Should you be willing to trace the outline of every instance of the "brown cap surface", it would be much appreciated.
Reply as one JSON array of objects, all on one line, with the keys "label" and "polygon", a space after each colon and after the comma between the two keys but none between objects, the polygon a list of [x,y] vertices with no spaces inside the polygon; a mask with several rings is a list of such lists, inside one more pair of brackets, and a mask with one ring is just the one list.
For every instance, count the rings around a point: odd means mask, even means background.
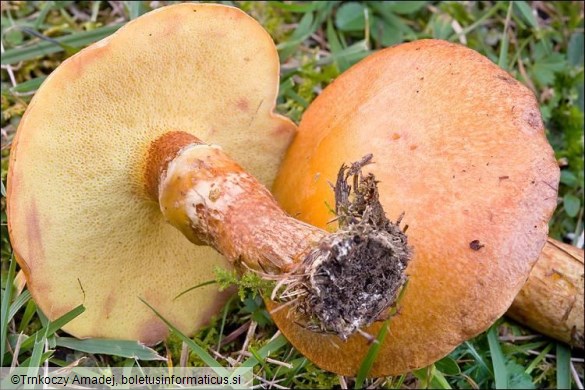
[{"label": "brown cap surface", "polygon": [[257,22],[237,8],[203,4],[180,4],[159,9],[132,21],[111,36],[83,50],[66,61],[50,75],[36,94],[20,124],[11,154],[8,182],[8,208],[9,230],[15,254],[27,277],[29,288],[36,302],[52,321],[82,303],[88,310],[63,329],[78,337],[103,337],[139,340],[153,344],[166,336],[167,328],[138,298],[143,298],[183,332],[192,333],[215,313],[223,301],[215,286],[202,287],[175,300],[175,296],[191,287],[214,278],[213,266],[227,266],[227,262],[211,248],[194,246],[177,230],[165,222],[158,205],[150,199],[145,188],[144,169],[150,144],[164,133],[174,130],[190,133],[207,142],[218,144],[241,165],[267,185],[271,184],[283,154],[295,130],[293,122],[273,114],[279,79],[279,59],[271,38]]},{"label": "brown cap surface", "polygon": [[[524,283],[547,238],[547,223],[556,205],[559,170],[551,148],[546,139],[538,105],[532,93],[507,73],[473,50],[443,41],[423,40],[385,49],[367,58],[336,79],[311,105],[304,115],[297,136],[288,152],[274,187],[275,195],[286,211],[305,221],[324,228],[333,217],[327,205],[334,204],[329,182],[333,182],[342,163],[357,161],[366,154],[373,153],[375,163],[366,167],[379,180],[380,199],[389,218],[394,220],[403,212],[409,240],[414,249],[414,256],[407,270],[410,280],[398,315],[391,320],[390,331],[370,374],[377,376],[401,373],[428,365],[449,353],[459,344],[483,331],[505,312]],[[274,316],[281,330],[296,348],[321,367],[344,375],[355,375],[369,347],[365,338],[357,335],[344,342],[334,336],[311,333],[286,319],[286,310],[280,310]],[[381,324],[377,323],[365,331],[376,336]]]}]

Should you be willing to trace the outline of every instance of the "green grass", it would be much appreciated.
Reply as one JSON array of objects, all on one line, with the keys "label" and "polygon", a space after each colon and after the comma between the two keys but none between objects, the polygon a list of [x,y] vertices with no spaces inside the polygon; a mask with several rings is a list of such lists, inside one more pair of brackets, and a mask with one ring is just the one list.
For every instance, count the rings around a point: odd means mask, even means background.
[{"label": "green grass", "polygon": [[[23,113],[42,80],[65,59],[81,48],[111,33],[128,21],[150,10],[150,2],[2,2],[2,196],[1,200],[2,284],[0,335],[2,365],[34,366],[47,361],[56,366],[64,366],[83,358],[86,365],[146,366],[191,365],[240,365],[253,368],[255,375],[266,386],[326,388],[343,385],[350,386],[456,388],[543,388],[547,387],[578,388],[575,376],[583,383],[583,355],[504,318],[485,333],[461,345],[448,356],[427,368],[394,378],[364,379],[372,361],[366,360],[359,378],[342,378],[319,369],[297,352],[277,331],[250,280],[215,320],[191,339],[169,325],[174,332],[166,342],[152,349],[133,342],[112,342],[105,340],[75,340],[58,329],[84,310],[81,306],[50,324],[27,293],[13,288],[18,269],[12,255],[7,232],[5,187],[10,144]],[[324,87],[342,72],[367,55],[389,45],[421,38],[439,38],[465,44],[485,55],[532,89],[540,102],[550,141],[563,168],[558,207],[550,223],[550,234],[576,244],[583,231],[583,79],[583,2],[430,2],[413,2],[318,2],[294,3],[226,2],[240,7],[260,21],[275,39],[282,64],[278,111],[297,121],[308,105]]]}]

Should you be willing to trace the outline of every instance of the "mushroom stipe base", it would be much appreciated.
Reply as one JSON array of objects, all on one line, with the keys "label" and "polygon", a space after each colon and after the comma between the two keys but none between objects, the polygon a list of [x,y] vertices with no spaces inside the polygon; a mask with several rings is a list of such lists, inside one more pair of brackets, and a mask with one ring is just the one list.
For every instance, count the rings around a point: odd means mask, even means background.
[{"label": "mushroom stipe base", "polygon": [[[333,333],[344,339],[368,325],[387,316],[406,280],[405,270],[412,253],[407,243],[407,237],[399,226],[400,221],[393,223],[387,219],[378,198],[377,184],[373,175],[362,176],[362,168],[372,160],[371,155],[349,166],[342,165],[334,189],[336,196],[336,211],[340,231],[330,233],[293,219],[281,210],[268,190],[226,155],[218,146],[208,145],[190,134],[175,131],[167,133],[153,142],[148,152],[145,174],[146,192],[159,203],[161,211],[169,223],[177,228],[194,244],[211,246],[221,253],[243,272],[251,270],[278,282],[272,297],[278,302],[294,305],[292,312],[295,321],[316,332]],[[347,184],[351,177],[353,184]]]},{"label": "mushroom stipe base", "polygon": [[[349,167],[343,165],[339,171],[334,191],[336,198],[336,211],[339,230],[322,240],[318,247],[305,258],[301,267],[299,281],[292,278],[288,285],[290,290],[279,296],[292,298],[296,315],[295,321],[306,328],[316,332],[333,333],[345,340],[354,333],[378,320],[385,320],[396,303],[399,292],[406,282],[405,269],[413,253],[407,242],[407,237],[399,225],[403,216],[394,224],[387,218],[380,203],[376,180],[372,174],[362,177],[362,168],[371,162],[373,155],[367,155],[361,161],[354,163]],[[353,178],[353,188],[347,181]]]}]

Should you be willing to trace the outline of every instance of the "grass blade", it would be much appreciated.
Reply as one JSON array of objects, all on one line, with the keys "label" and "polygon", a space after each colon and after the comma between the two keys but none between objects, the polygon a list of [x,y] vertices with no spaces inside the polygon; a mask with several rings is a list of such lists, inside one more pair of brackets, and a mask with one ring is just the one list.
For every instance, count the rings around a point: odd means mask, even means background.
[{"label": "grass blade", "polygon": [[37,335],[41,334],[45,334],[45,338],[51,337],[56,331],[60,329],[65,325],[84,312],[86,308],[82,305],[79,305],[53,322],[49,322],[48,324],[32,335],[23,342],[21,346],[21,352],[27,351],[29,349],[34,346]]},{"label": "grass blade", "polygon": [[498,327],[495,323],[488,331],[487,336],[493,366],[493,370],[495,382],[496,389],[508,389],[508,375],[507,371],[505,358],[502,351],[501,347],[499,343],[497,332]]},{"label": "grass blade", "polygon": [[6,285],[2,287],[2,300],[1,298],[2,306],[0,310],[0,367],[4,367],[4,355],[6,351],[9,317],[9,308],[12,295],[14,275],[15,275],[16,263],[13,256],[11,255],[8,273],[6,277]]},{"label": "grass blade", "polygon": [[276,352],[284,346],[288,344],[288,342],[284,336],[281,333],[279,336],[272,340],[253,354],[253,356],[248,358],[247,360],[242,363],[241,367],[249,367],[251,368],[261,363],[261,359],[265,359],[272,353]]},{"label": "grass blade", "polygon": [[363,383],[371,369],[376,359],[380,349],[389,331],[389,325],[393,315],[397,314],[400,303],[404,296],[409,282],[408,278],[399,291],[394,304],[390,309],[389,313],[389,317],[383,324],[376,338],[370,347],[358,371],[354,387],[359,388],[363,388]]},{"label": "grass blade", "polygon": [[[49,350],[49,351],[42,353],[41,357],[40,358],[41,364],[45,362],[49,359],[53,357],[52,356],[54,352],[53,350]],[[21,367],[37,367],[31,365],[31,357],[26,358],[23,362],[18,365]],[[31,370],[31,372],[33,376],[37,374],[36,370]],[[62,366],[65,366],[69,364],[68,362],[63,362]],[[52,361],[54,360],[56,359],[52,359]],[[0,387],[1,388],[3,389],[3,387]]]},{"label": "grass blade", "polygon": [[46,327],[48,326],[50,321],[49,320],[45,315],[40,308],[37,307],[37,309],[36,313],[42,325],[42,327]]},{"label": "grass blade", "polygon": [[[188,345],[191,349],[208,367],[215,368],[222,368],[222,365],[216,360],[206,351],[193,340],[184,334],[180,331],[161,315],[158,311],[142,298],[139,298],[142,302],[152,310],[158,318],[159,318],[184,342]],[[219,375],[227,375],[224,369],[219,371],[223,372]]]},{"label": "grass blade", "polygon": [[432,375],[431,371],[433,366],[429,366],[413,371],[413,373],[412,373],[418,380],[417,384],[417,388],[424,389],[429,389]]},{"label": "grass blade", "polygon": [[354,387],[357,388],[362,388],[364,381],[371,369],[376,359],[380,349],[389,331],[389,325],[393,315],[397,313],[399,305],[405,294],[409,282],[408,278],[399,291],[393,307],[392,306],[389,312],[389,317],[383,324],[376,338],[370,347],[358,371]]},{"label": "grass blade", "polygon": [[477,351],[473,345],[470,342],[466,341],[465,344],[468,350],[468,351],[474,358],[489,374],[493,379],[493,375],[494,377],[493,371],[483,358]]},{"label": "grass blade", "polygon": [[288,41],[284,43],[277,45],[278,50],[280,55],[281,61],[285,61],[297,48],[300,44],[312,34],[318,27],[318,23],[314,23],[314,16],[312,12],[307,12],[301,19],[296,30],[293,33]]},{"label": "grass blade", "polygon": [[272,5],[277,8],[287,11],[295,13],[303,13],[315,11],[319,6],[319,2],[314,1],[303,4],[290,4],[282,2],[273,2]]},{"label": "grass blade", "polygon": [[500,2],[496,2],[493,6],[488,9],[482,16],[473,23],[465,28],[459,33],[455,33],[450,36],[448,40],[453,41],[457,40],[459,35],[466,35],[470,33],[477,28],[485,23],[489,23],[489,21],[494,15],[500,11],[500,8],[506,3]]},{"label": "grass blade", "polygon": [[434,364],[437,371],[439,371],[447,375],[457,375],[461,374],[461,370],[459,366],[456,361],[449,356],[447,356],[442,359],[438,361]]},{"label": "grass blade", "polygon": [[502,69],[507,70],[507,63],[509,43],[508,30],[509,25],[510,21],[514,2],[510,0],[509,4],[506,18],[504,28],[502,34],[500,50],[498,64]]},{"label": "grass blade", "polygon": [[22,307],[25,303],[26,304],[31,297],[30,292],[27,290],[20,295],[16,298],[10,307],[8,315],[8,321],[10,321],[14,316]]},{"label": "grass blade", "polygon": [[452,388],[449,384],[443,373],[434,366],[433,365],[432,374],[431,384],[433,388],[446,389],[450,389]]},{"label": "grass blade", "polygon": [[27,46],[14,48],[6,50],[2,55],[1,62],[2,65],[12,64],[59,52],[64,51],[64,47],[71,47],[78,48],[86,46],[110,35],[121,27],[122,23],[98,28],[94,30],[77,33],[53,39],[60,44],[47,41],[43,41]]},{"label": "grass blade", "polygon": [[35,29],[39,29],[42,25],[46,18],[49,12],[54,8],[54,4],[53,1],[46,1],[44,5],[40,10],[39,14],[35,21],[33,25]]},{"label": "grass blade", "polygon": [[33,317],[36,311],[36,305],[34,301],[35,300],[29,300],[26,306],[25,310],[18,327],[18,332],[20,333],[25,331]]},{"label": "grass blade", "polygon": [[104,354],[124,357],[133,359],[146,360],[167,360],[161,356],[154,350],[136,341],[130,340],[87,339],[82,340],[66,337],[58,337],[55,345],[83,352],[94,354]]},{"label": "grass blade", "polygon": [[359,369],[358,374],[356,378],[354,387],[359,389],[364,387],[363,384],[374,363],[376,359],[380,349],[388,333],[388,329],[390,321],[388,318],[383,324],[376,338],[373,343],[369,348],[367,353]]},{"label": "grass blade", "polygon": [[571,374],[570,363],[571,354],[569,348],[565,345],[561,343],[557,343],[556,351],[557,359],[557,370],[556,374],[557,384],[557,389],[571,389]]},{"label": "grass blade", "polygon": [[392,388],[399,389],[403,388],[404,379],[405,380],[407,375],[405,374],[404,374],[400,376],[399,375],[398,379],[395,384],[394,383]]},{"label": "grass blade", "polygon": [[332,52],[331,55],[321,58],[315,63],[318,65],[327,65],[336,61],[339,63],[341,61],[346,61],[350,66],[358,61],[375,52],[375,50],[368,50],[365,40],[361,40],[337,52]]},{"label": "grass blade", "polygon": [[512,2],[524,20],[531,26],[536,29],[538,29],[538,24],[537,20],[534,15],[534,13],[530,5],[525,1],[512,1]]},{"label": "grass blade", "polygon": [[211,280],[209,281],[203,282],[195,286],[191,287],[186,290],[183,291],[175,297],[172,299],[175,300],[191,291],[204,286],[211,285],[217,283],[215,280]]},{"label": "grass blade", "polygon": [[135,19],[145,13],[147,10],[143,3],[143,1],[124,1],[124,5],[125,5],[128,11],[128,14],[130,20]]},{"label": "grass blade", "polygon": [[223,311],[221,324],[220,329],[218,336],[217,346],[216,350],[219,351],[221,346],[222,339],[224,334],[225,325],[227,320],[227,316],[230,308],[236,298],[235,294],[234,296],[231,296],[225,305]]},{"label": "grass blade", "polygon": [[442,372],[436,368],[435,364],[418,370],[413,371],[414,376],[422,382],[419,382],[419,386],[423,388],[440,389],[452,389]]},{"label": "grass blade", "polygon": [[[330,18],[327,23],[326,32],[329,45],[332,54],[335,55],[342,51],[344,48],[340,40],[339,39],[332,22]],[[336,61],[339,71],[342,72],[349,68],[350,65],[346,58],[338,58]]]},{"label": "grass blade", "polygon": [[551,350],[554,345],[553,343],[549,343],[528,366],[525,371],[526,374],[530,374],[539,363],[543,360],[547,353]]},{"label": "grass blade", "polygon": [[26,93],[34,91],[38,89],[47,76],[40,76],[42,77],[35,78],[19,84],[11,88],[10,89],[11,92],[16,93]]},{"label": "grass blade", "polygon": [[248,352],[258,361],[260,366],[261,366],[261,369],[265,371],[267,377],[272,377],[274,376],[272,370],[271,370],[269,365],[266,364],[265,358],[264,358],[257,353],[257,352],[253,347],[249,346],[248,348]]},{"label": "grass blade", "polygon": [[282,386],[287,387],[287,388],[292,387],[291,384],[308,362],[309,361],[305,358],[298,358],[300,359],[295,359],[292,363],[294,368],[289,372],[286,379],[281,384]]},{"label": "grass blade", "polygon": [[[47,340],[47,333],[48,327],[43,334],[37,333],[34,339],[33,351],[29,361],[27,367],[34,368],[39,367],[42,363],[42,358]],[[35,376],[38,373],[34,370],[29,370],[29,375]]]}]

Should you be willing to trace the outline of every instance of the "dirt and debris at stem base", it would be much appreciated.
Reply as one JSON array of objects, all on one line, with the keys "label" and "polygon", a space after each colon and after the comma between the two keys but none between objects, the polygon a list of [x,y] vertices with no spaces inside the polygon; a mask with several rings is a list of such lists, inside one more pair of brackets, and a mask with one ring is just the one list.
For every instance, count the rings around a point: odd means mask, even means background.
[{"label": "dirt and debris at stem base", "polygon": [[407,279],[405,272],[408,263],[412,256],[412,250],[408,245],[406,233],[399,227],[402,216],[394,223],[387,218],[379,201],[377,183],[373,174],[362,175],[362,168],[372,162],[373,155],[367,155],[361,160],[348,166],[342,164],[334,187],[337,219],[339,223],[339,230],[323,239],[307,256],[300,267],[286,284],[285,293],[278,296],[284,301],[292,301],[294,320],[309,329],[317,332],[332,333],[343,339],[376,321],[387,317]]}]

